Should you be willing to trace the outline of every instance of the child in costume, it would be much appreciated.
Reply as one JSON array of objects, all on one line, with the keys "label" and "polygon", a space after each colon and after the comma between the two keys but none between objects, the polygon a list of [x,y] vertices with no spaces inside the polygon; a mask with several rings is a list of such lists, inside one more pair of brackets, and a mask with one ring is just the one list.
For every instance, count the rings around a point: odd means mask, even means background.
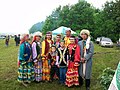
[{"label": "child in costume", "polygon": [[60,46],[61,36],[62,35],[58,34],[57,33],[56,40],[54,43],[56,46],[56,48],[59,48]]},{"label": "child in costume", "polygon": [[67,65],[68,61],[68,50],[65,46],[65,41],[61,41],[60,44],[60,46],[57,51],[57,56],[56,61],[57,59],[56,64],[59,68],[60,77],[59,78],[60,84],[65,84],[66,76],[67,67],[68,63]]},{"label": "child in costume", "polygon": [[56,50],[56,46],[54,45],[52,45],[51,50],[52,48],[52,52],[50,54],[49,52],[50,65],[51,66],[50,75],[51,79],[50,77],[51,81],[53,81],[54,76],[57,75],[58,78],[59,76],[59,69],[56,64],[56,57],[57,53]]}]

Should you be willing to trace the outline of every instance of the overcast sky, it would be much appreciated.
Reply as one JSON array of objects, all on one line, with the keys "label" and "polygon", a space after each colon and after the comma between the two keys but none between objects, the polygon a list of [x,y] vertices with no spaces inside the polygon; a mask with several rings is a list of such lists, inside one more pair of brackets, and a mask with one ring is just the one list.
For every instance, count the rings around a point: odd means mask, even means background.
[{"label": "overcast sky", "polygon": [[[46,16],[49,16],[55,8],[59,6],[59,5],[63,6],[69,4],[74,4],[78,2],[78,0],[0,0],[0,33],[28,33],[28,31],[31,27],[34,24],[38,22],[42,21],[46,19]],[[92,4],[94,4],[92,5],[98,8],[101,8],[102,6],[107,0],[85,0],[87,1]]]}]

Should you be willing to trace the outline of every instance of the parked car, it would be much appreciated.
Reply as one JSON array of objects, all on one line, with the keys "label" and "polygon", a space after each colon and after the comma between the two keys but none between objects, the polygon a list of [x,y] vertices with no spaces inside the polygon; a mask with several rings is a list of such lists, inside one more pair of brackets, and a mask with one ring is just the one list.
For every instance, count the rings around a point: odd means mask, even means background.
[{"label": "parked car", "polygon": [[120,37],[119,40],[117,42],[117,47],[120,47]]},{"label": "parked car", "polygon": [[98,44],[99,44],[101,39],[101,37],[96,37],[98,38],[94,41]]},{"label": "parked car", "polygon": [[102,38],[100,42],[100,46],[107,47],[113,47],[113,43],[111,39],[109,38]]},{"label": "parked car", "polygon": [[101,39],[106,37],[101,36],[103,37],[96,37],[98,38],[94,41],[98,44],[100,44]]}]

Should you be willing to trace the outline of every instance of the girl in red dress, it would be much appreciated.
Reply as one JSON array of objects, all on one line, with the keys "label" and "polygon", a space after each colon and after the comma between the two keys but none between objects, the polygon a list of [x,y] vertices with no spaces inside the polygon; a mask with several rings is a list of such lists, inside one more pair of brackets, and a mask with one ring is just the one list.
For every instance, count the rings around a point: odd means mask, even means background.
[{"label": "girl in red dress", "polygon": [[79,85],[79,80],[78,82],[79,78],[78,80],[79,75],[78,72],[78,68],[80,60],[80,48],[75,42],[75,38],[76,37],[72,36],[70,38],[70,44],[68,45],[69,55],[68,69],[66,75],[66,80],[65,84],[69,87],[74,86],[72,85],[77,85],[75,86]]}]

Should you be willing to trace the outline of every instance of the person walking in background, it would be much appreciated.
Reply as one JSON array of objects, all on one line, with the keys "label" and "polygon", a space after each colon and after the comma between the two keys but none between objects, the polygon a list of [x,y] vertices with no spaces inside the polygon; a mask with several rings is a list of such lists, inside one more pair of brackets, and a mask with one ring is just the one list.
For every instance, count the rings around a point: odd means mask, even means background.
[{"label": "person walking in background", "polygon": [[14,37],[14,40],[16,44],[17,47],[18,45],[18,38],[16,34]]},{"label": "person walking in background", "polygon": [[60,43],[60,47],[57,49],[57,53],[56,64],[58,66],[60,75],[59,80],[60,84],[65,85],[66,75],[67,67],[68,63],[67,65],[68,61],[68,50],[65,46],[65,42],[63,39]]},{"label": "person walking in background", "polygon": [[16,44],[16,46],[19,46],[20,42],[20,35],[19,33],[17,37],[17,35],[14,36],[14,40]]},{"label": "person walking in background", "polygon": [[42,81],[42,63],[41,52],[41,48],[40,39],[42,35],[40,35],[39,33],[37,34],[33,37],[32,44],[32,57],[34,65],[35,79],[35,81],[39,82]]},{"label": "person walking in background", "polygon": [[18,34],[18,46],[20,43],[20,34]]},{"label": "person walking in background", "polygon": [[81,36],[83,40],[79,41],[78,44],[80,47],[80,52],[81,60],[79,68],[79,76],[80,74],[79,79],[81,86],[83,83],[83,79],[85,79],[85,82],[86,90],[90,90],[90,82],[92,67],[92,59],[94,52],[94,46],[92,42],[90,40],[90,34],[89,30],[84,29],[80,32],[80,36]]},{"label": "person walking in background", "polygon": [[51,47],[53,43],[52,37],[52,33],[51,32],[47,32],[46,35],[45,39],[42,43],[42,54],[43,68],[43,79],[42,77],[43,81],[47,80],[45,81],[50,81],[50,60],[48,59],[48,55],[51,51]]},{"label": "person walking in background", "polygon": [[24,34],[21,39],[20,47],[19,52],[19,59],[18,63],[19,61],[18,66],[18,81],[24,85],[25,86],[27,86],[27,84],[34,80],[34,73],[33,64],[31,58],[32,60],[31,55],[31,48],[32,50],[30,43],[28,43],[29,39],[29,35],[28,34]]},{"label": "person walking in background", "polygon": [[68,53],[69,57],[68,62],[68,69],[66,75],[66,80],[65,84],[69,87],[74,86],[72,85],[77,85],[75,86],[79,85],[79,79],[78,68],[80,60],[80,48],[75,42],[75,36],[71,36],[70,39],[70,44],[68,46],[69,55]]},{"label": "person walking in background", "polygon": [[9,36],[10,35],[6,36],[5,40],[5,44],[8,48],[9,42]]}]

